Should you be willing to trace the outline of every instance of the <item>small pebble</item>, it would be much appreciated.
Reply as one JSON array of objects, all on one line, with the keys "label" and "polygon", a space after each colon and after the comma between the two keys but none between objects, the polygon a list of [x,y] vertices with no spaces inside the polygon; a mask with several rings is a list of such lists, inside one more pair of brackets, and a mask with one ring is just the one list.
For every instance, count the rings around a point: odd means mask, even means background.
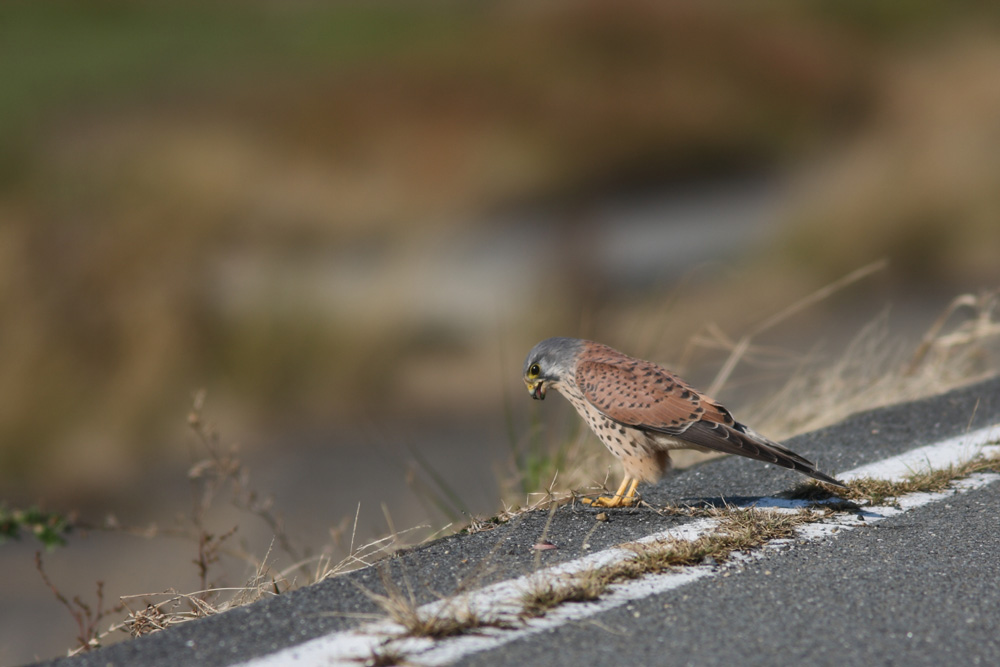
[{"label": "small pebble", "polygon": [[608,517],[606,513],[602,512],[597,514],[595,518],[596,518],[597,521],[607,521]]}]

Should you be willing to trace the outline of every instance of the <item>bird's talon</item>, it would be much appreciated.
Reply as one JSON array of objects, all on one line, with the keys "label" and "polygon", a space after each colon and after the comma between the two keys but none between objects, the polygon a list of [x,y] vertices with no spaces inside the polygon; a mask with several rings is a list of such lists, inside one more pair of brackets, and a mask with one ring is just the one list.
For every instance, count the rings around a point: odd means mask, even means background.
[{"label": "bird's talon", "polygon": [[629,507],[635,504],[635,499],[621,496],[602,496],[594,499],[586,498],[581,499],[582,503],[595,507],[615,508],[616,507]]}]

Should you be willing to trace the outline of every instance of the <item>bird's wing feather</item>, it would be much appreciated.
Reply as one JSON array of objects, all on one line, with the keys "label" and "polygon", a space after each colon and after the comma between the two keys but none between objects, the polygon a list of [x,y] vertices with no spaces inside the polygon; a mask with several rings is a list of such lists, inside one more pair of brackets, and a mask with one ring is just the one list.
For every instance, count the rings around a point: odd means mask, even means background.
[{"label": "bird's wing feather", "polygon": [[763,437],[735,421],[727,409],[711,398],[702,394],[661,366],[622,355],[624,359],[604,358],[578,361],[575,379],[585,398],[603,414],[613,421],[642,430],[662,433],[704,448],[742,456],[796,470],[822,481],[840,485],[836,480],[818,471],[813,463],[777,443]]},{"label": "bird's wing feather", "polygon": [[728,410],[710,398],[702,394],[662,367],[652,363],[626,357],[622,363],[609,360],[582,360],[577,364],[576,381],[587,400],[612,420],[634,427],[658,431],[683,438],[685,433],[695,424],[704,421],[730,426],[736,425]]}]

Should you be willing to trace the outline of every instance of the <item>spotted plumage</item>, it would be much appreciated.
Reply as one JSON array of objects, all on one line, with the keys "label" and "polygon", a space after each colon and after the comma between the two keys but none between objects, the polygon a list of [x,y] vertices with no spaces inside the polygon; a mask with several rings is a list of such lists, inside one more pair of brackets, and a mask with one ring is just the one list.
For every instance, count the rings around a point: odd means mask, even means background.
[{"label": "spotted plumage", "polygon": [[593,504],[610,507],[633,504],[638,482],[656,482],[670,466],[669,450],[686,448],[734,454],[795,470],[820,481],[841,486],[840,482],[816,469],[816,465],[778,443],[767,439],[735,420],[726,408],[659,365],[631,357],[600,343],[570,338],[550,338],[536,344],[524,363],[524,380],[533,398],[543,399],[549,385],[561,392],[576,409],[607,448],[622,461],[625,477],[614,497],[598,498]]}]

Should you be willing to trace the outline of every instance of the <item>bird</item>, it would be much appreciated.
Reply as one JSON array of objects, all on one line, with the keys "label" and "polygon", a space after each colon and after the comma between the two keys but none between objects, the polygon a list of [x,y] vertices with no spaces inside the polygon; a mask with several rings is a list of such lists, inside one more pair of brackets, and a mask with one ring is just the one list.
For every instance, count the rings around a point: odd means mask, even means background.
[{"label": "bird", "polygon": [[657,482],[670,467],[670,450],[691,449],[735,454],[797,471],[821,482],[842,487],[842,483],[817,469],[814,463],[736,421],[728,410],[716,400],[702,393],[663,366],[627,355],[604,344],[575,338],[554,337],[538,342],[527,355],[523,368],[523,379],[532,398],[543,400],[549,388],[554,388],[568,400],[612,454],[623,463],[624,477],[615,495],[583,500],[596,507],[627,507],[637,503],[636,493],[639,482]]}]

